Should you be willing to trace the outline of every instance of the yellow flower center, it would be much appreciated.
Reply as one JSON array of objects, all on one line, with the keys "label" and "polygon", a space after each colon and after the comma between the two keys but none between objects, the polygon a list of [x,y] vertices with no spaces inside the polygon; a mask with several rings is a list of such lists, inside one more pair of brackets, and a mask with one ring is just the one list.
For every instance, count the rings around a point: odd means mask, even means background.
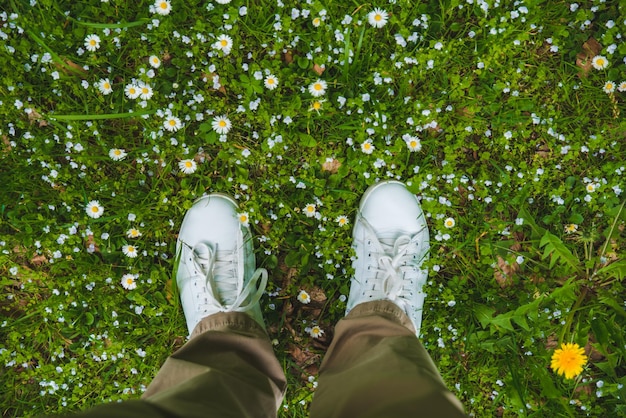
[{"label": "yellow flower center", "polygon": [[99,210],[100,209],[96,206],[92,206],[92,209],[91,207],[92,212],[97,213]]},{"label": "yellow flower center", "polygon": [[127,278],[126,282],[128,285],[132,285],[134,281],[135,280],[131,278]]},{"label": "yellow flower center", "polygon": [[241,215],[239,219],[240,219],[240,223],[241,221],[242,223],[247,221],[247,219],[248,219],[246,215]]},{"label": "yellow flower center", "polygon": [[417,141],[413,140],[410,141],[410,146],[413,148],[417,147]]},{"label": "yellow flower center", "polygon": [[176,121],[172,119],[171,118],[168,122],[170,126],[174,126],[176,125]]},{"label": "yellow flower center", "polygon": [[89,42],[90,46],[96,46],[97,42],[93,39],[92,38]]},{"label": "yellow flower center", "polygon": [[149,92],[148,88],[144,87],[142,89],[142,93],[144,94],[148,94]]},{"label": "yellow flower center", "polygon": [[364,145],[364,149],[369,150],[371,148],[371,144],[369,143],[365,143]]},{"label": "yellow flower center", "polygon": [[314,110],[318,110],[321,109],[322,105],[321,102],[317,101],[313,103],[313,108]]},{"label": "yellow flower center", "polygon": [[110,84],[105,82],[103,87],[107,90],[110,89],[111,85],[110,87]]},{"label": "yellow flower center", "polygon": [[168,9],[168,5],[167,2],[161,2],[159,6],[162,9],[166,10]]},{"label": "yellow flower center", "polygon": [[129,91],[130,94],[133,95],[137,92],[136,91],[135,88],[130,88]]},{"label": "yellow flower center", "polygon": [[188,168],[192,168],[193,165],[191,161],[186,161],[185,163],[185,167]]},{"label": "yellow flower center", "polygon": [[315,83],[314,85],[314,89],[318,91],[322,90],[323,89],[323,85],[322,87],[321,83]]},{"label": "yellow flower center", "polygon": [[220,43],[222,47],[226,47],[228,45],[228,41],[226,39],[222,39]]},{"label": "yellow flower center", "polygon": [[219,126],[223,128],[227,126],[227,124],[224,120],[220,120],[218,124]]},{"label": "yellow flower center", "polygon": [[268,78],[267,82],[271,85],[275,83],[275,80],[272,78]]},{"label": "yellow flower center", "polygon": [[603,59],[599,59],[596,61],[597,65],[602,66],[604,65],[604,61]]},{"label": "yellow flower center", "polygon": [[374,17],[375,22],[376,21],[380,21],[382,20],[382,16],[380,14],[376,14]]},{"label": "yellow flower center", "polygon": [[121,151],[116,149],[116,150],[113,151],[114,155],[118,156],[121,155]]}]

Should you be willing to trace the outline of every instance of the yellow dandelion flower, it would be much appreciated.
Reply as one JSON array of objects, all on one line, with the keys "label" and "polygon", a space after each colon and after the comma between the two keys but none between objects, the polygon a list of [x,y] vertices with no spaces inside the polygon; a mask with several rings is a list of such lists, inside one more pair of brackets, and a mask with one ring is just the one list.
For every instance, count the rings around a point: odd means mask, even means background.
[{"label": "yellow dandelion flower", "polygon": [[581,373],[587,361],[587,357],[584,353],[584,349],[575,343],[563,343],[559,349],[555,350],[551,360],[551,367],[557,374],[562,375],[567,379],[572,379]]}]

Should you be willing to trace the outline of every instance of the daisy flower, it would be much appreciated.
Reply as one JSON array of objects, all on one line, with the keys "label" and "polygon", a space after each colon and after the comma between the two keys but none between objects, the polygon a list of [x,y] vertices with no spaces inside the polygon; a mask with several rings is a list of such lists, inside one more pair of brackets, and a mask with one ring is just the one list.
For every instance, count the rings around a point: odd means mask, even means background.
[{"label": "daisy flower", "polygon": [[416,152],[421,150],[422,146],[419,138],[412,136],[407,136],[406,138],[405,136],[405,141],[410,152]]},{"label": "daisy flower", "polygon": [[114,148],[109,150],[109,157],[115,161],[120,161],[124,159],[127,155],[126,151],[123,149]]},{"label": "daisy flower", "polygon": [[616,87],[614,82],[612,81],[608,81],[604,84],[603,89],[603,91],[608,94],[612,93],[614,92]]},{"label": "daisy flower", "polygon": [[309,217],[314,217],[316,214],[316,208],[315,204],[310,203],[306,205],[303,210],[306,216]]},{"label": "daisy flower", "polygon": [[216,49],[223,51],[225,55],[228,55],[231,51],[233,45],[233,41],[231,37],[227,35],[223,34],[218,37],[216,42],[215,42],[213,47]]},{"label": "daisy flower", "polygon": [[617,88],[617,89],[619,92],[623,92],[626,91],[626,81],[621,81]]},{"label": "daisy flower", "polygon": [[273,90],[277,88],[279,81],[277,77],[272,74],[265,76],[264,83],[265,87],[269,90]]},{"label": "daisy flower", "polygon": [[586,189],[588,193],[591,193],[595,191],[597,187],[598,186],[594,183],[589,183],[586,185]]},{"label": "daisy flower", "polygon": [[449,217],[444,220],[444,226],[447,228],[453,228],[456,224],[454,218]]},{"label": "daisy flower", "polygon": [[121,285],[127,290],[132,290],[136,288],[137,287],[136,280],[136,276],[132,274],[124,274],[122,277],[121,281]]},{"label": "daisy flower", "polygon": [[231,2],[231,0],[214,0],[218,3],[223,5],[227,4]]},{"label": "daisy flower", "polygon": [[325,94],[327,86],[327,83],[323,80],[319,79],[313,83],[309,85],[308,90],[311,95],[315,97],[319,97]]},{"label": "daisy flower", "polygon": [[138,85],[139,93],[140,91],[139,96],[142,100],[149,100],[153,95],[153,90],[149,84],[145,83],[141,83]]},{"label": "daisy flower", "polygon": [[566,379],[572,379],[582,372],[584,366],[587,361],[587,357],[584,353],[584,349],[575,343],[563,343],[560,348],[555,351],[551,359],[551,367],[558,375],[564,375]]},{"label": "daisy flower", "polygon": [[181,120],[177,117],[173,116],[168,116],[163,123],[164,130],[165,129],[169,131],[172,132],[178,131],[182,126]]},{"label": "daisy flower", "polygon": [[149,64],[155,69],[160,67],[161,63],[161,62],[160,58],[155,55],[153,55],[149,57]]},{"label": "daisy flower", "polygon": [[156,13],[162,15],[167,15],[171,12],[171,8],[172,9],[170,0],[157,0],[154,4],[154,8]]},{"label": "daisy flower", "polygon": [[109,78],[104,78],[106,79],[101,79],[97,84],[97,85],[98,90],[104,95],[108,95],[112,92],[112,88]]},{"label": "daisy flower", "polygon": [[125,92],[126,96],[130,99],[135,99],[140,96],[140,91],[137,85],[131,83],[125,86]]},{"label": "daisy flower", "polygon": [[361,151],[366,154],[372,154],[373,150],[374,152],[375,147],[372,143],[372,141],[368,139],[361,144]]},{"label": "daisy flower", "polygon": [[336,222],[340,225],[338,226],[343,226],[347,224],[348,224],[349,220],[348,220],[347,216],[343,215],[341,215],[336,218]]},{"label": "daisy flower", "polygon": [[141,233],[138,229],[134,228],[131,228],[127,230],[126,234],[128,238],[137,238],[143,235]]},{"label": "daisy flower", "polygon": [[127,244],[122,247],[122,251],[127,257],[132,258],[136,258],[138,255],[138,251],[137,247],[132,245]]},{"label": "daisy flower", "polygon": [[317,339],[317,338],[321,337],[324,333],[324,332],[319,326],[315,325],[316,326],[311,327],[309,331],[310,336]]},{"label": "daisy flower", "polygon": [[578,225],[576,224],[571,223],[564,226],[565,233],[569,233],[568,234],[576,232],[578,229]]},{"label": "daisy flower", "polygon": [[301,290],[298,295],[297,297],[298,301],[304,304],[307,304],[311,302],[311,300],[310,296],[305,290]]},{"label": "daisy flower", "polygon": [[101,40],[99,36],[95,34],[90,34],[85,38],[84,45],[87,50],[91,52],[95,52],[98,48],[99,50]]},{"label": "daisy flower", "polygon": [[609,63],[607,59],[603,56],[598,55],[593,57],[592,61],[592,65],[595,69],[600,70],[605,69],[608,65]]},{"label": "daisy flower", "polygon": [[214,131],[221,135],[223,135],[227,134],[230,130],[232,126],[231,121],[224,115],[216,117],[215,117],[213,121],[212,122],[212,127]]},{"label": "daisy flower", "polygon": [[245,213],[239,213],[238,212],[237,217],[241,225],[245,227],[249,227],[249,217],[248,213],[244,212]]},{"label": "daisy flower", "polygon": [[319,27],[321,25],[322,19],[319,17],[315,17],[312,21],[313,26],[315,27]]},{"label": "daisy flower", "polygon": [[322,109],[323,105],[323,102],[325,102],[325,100],[315,100],[311,105],[309,109],[309,111],[316,111],[319,115],[319,111]]},{"label": "daisy flower", "polygon": [[186,160],[181,160],[178,164],[180,170],[185,174],[191,174],[195,172],[197,168],[197,164],[194,160],[190,159],[184,159]]},{"label": "daisy flower", "polygon": [[85,209],[88,216],[95,219],[101,217],[104,211],[104,207],[96,200],[89,201]]},{"label": "daisy flower", "polygon": [[388,14],[384,9],[376,8],[367,15],[368,21],[370,25],[376,28],[382,28],[387,23],[388,19]]}]

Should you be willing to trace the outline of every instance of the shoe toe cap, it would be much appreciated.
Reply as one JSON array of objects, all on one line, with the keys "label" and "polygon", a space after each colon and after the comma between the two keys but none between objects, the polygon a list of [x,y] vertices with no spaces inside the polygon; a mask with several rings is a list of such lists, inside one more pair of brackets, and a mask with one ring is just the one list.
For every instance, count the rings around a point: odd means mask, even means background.
[{"label": "shoe toe cap", "polygon": [[414,234],[425,228],[426,224],[422,211],[416,196],[407,190],[403,183],[395,182],[382,182],[372,187],[363,198],[360,209],[362,214],[376,231],[401,231],[407,234]]},{"label": "shoe toe cap", "polygon": [[179,235],[179,239],[192,246],[196,243],[202,241],[216,242],[224,249],[236,246],[236,238],[240,228],[239,222],[237,218],[237,207],[235,202],[229,197],[215,194],[202,197],[197,200],[187,212],[183,221]]}]

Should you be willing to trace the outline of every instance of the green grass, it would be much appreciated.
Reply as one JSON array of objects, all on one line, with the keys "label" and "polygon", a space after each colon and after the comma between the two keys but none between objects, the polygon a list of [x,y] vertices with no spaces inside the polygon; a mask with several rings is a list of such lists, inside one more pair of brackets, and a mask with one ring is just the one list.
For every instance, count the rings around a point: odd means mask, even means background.
[{"label": "green grass", "polygon": [[[172,272],[176,236],[182,217],[195,198],[212,191],[231,193],[249,215],[256,240],[257,264],[270,270],[269,294],[262,299],[271,339],[290,382],[283,416],[307,416],[317,371],[349,293],[351,228],[361,193],[377,180],[400,178],[420,197],[431,231],[430,273],[422,340],[451,389],[474,416],[617,416],[625,412],[626,344],[622,329],[626,319],[624,204],[626,157],[624,91],[604,92],[605,83],[626,81],[626,10],[616,2],[527,0],[523,2],[407,1],[370,3],[238,1],[225,5],[209,1],[174,1],[167,17],[150,13],[150,1],[10,1],[0,7],[0,275],[0,410],[5,417],[72,411],[103,402],[139,397],[168,355],[185,342],[186,329]],[[561,342],[577,342],[591,358],[577,379],[567,380],[550,370],[551,355]],[[155,94],[148,100],[128,99],[123,90],[130,83],[148,83]],[[368,24],[366,15],[378,6],[390,13],[387,25],[378,29]],[[233,127],[222,139],[210,125],[219,115],[227,115]],[[105,208],[101,218],[88,218],[84,206],[95,199]],[[229,55],[212,47],[221,33],[233,38]],[[307,87],[319,78],[328,84],[324,95],[315,99]],[[125,273],[138,274],[136,290],[125,290],[119,282]],[[163,128],[167,114],[180,118],[183,127],[172,133]],[[422,150],[410,152],[402,135],[418,136]],[[583,67],[596,54],[607,58],[607,68]],[[121,246],[132,243],[141,250],[137,259],[124,256]],[[85,50],[85,37],[98,34],[100,46],[93,52]],[[196,172],[182,174],[179,161],[195,159]],[[113,91],[104,96],[94,84],[108,77]],[[265,88],[263,78],[271,73],[280,80],[276,90]],[[112,148],[124,148],[127,158],[116,162],[108,156]],[[296,298],[301,289],[314,296],[311,305],[302,305]],[[313,340],[306,330],[316,322],[326,333]],[[319,216],[307,218],[302,209],[312,202]],[[162,66],[152,69],[147,58],[159,56]],[[369,155],[360,148],[369,139],[375,150]],[[130,239],[125,233],[133,226],[143,235]],[[351,221],[343,227],[335,221],[343,214]],[[443,225],[447,217],[455,220],[452,229]],[[321,110],[311,108],[321,98]]]}]

